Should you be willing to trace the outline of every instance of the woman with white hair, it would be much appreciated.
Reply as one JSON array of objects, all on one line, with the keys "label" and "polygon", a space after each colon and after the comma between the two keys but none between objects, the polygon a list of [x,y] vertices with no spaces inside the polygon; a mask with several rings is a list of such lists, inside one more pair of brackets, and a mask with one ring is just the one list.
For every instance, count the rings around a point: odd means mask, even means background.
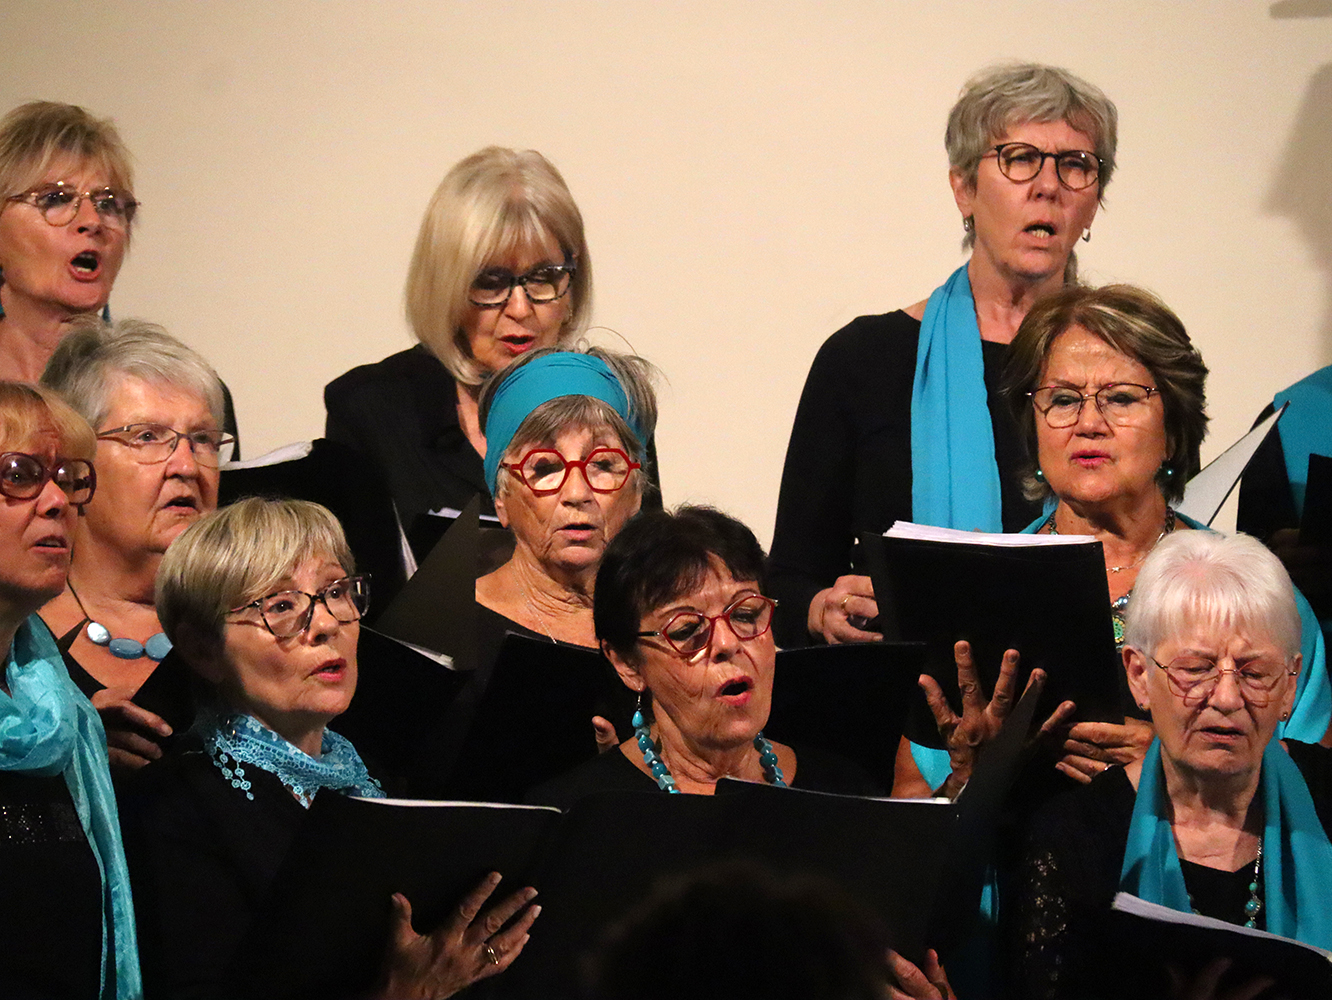
[{"label": "woman with white hair", "polygon": [[950,115],[945,136],[951,186],[971,258],[926,300],[885,315],[860,317],[828,339],[814,360],[797,410],[783,474],[772,547],[772,595],[780,600],[773,631],[783,647],[822,642],[863,642],[880,638],[870,624],[879,614],[870,579],[855,560],[854,545],[859,531],[882,532],[898,519],[963,529],[1018,531],[1041,511],[1022,496],[1017,468],[1023,456],[1016,429],[999,396],[998,380],[1019,324],[1036,301],[1076,277],[1075,242],[1087,238],[1115,166],[1117,110],[1100,90],[1063,69],[1035,64],[1011,64],[984,70],[968,82]]},{"label": "woman with white hair", "polygon": [[461,509],[479,493],[485,513],[494,514],[482,462],[487,449],[478,413],[478,393],[485,378],[533,349],[567,345],[586,324],[591,309],[592,269],[581,214],[557,168],[537,151],[488,147],[463,159],[447,173],[426,208],[408,273],[406,292],[407,316],[419,344],[377,363],[353,369],[326,386],[327,438],[350,446],[380,463],[405,526],[420,514],[445,508]]},{"label": "woman with white hair", "polygon": [[182,695],[169,720],[134,704],[134,696],[171,648],[154,609],[153,590],[161,558],[173,540],[195,520],[217,507],[219,466],[228,457],[235,438],[223,431],[223,392],[216,373],[201,356],[154,324],[129,319],[112,325],[89,317],[62,341],[49,362],[42,382],[60,393],[96,429],[99,490],[76,525],[68,585],[41,613],[59,640],[73,679],[102,713],[114,768],[137,767],[161,755],[160,741],[191,720],[188,697]]},{"label": "woman with white hair", "polygon": [[1290,716],[1301,668],[1301,621],[1289,578],[1277,558],[1249,536],[1190,531],[1166,537],[1144,563],[1128,610],[1123,658],[1133,698],[1151,716],[1156,735],[1144,760],[1106,770],[1087,785],[1051,803],[1035,821],[1018,880],[1014,933],[1019,944],[1021,996],[1036,998],[1097,996],[1091,950],[1104,937],[1098,926],[1120,889],[1164,906],[1278,934],[1323,948],[1332,948],[1332,842],[1332,750],[1273,737],[1279,723]]}]

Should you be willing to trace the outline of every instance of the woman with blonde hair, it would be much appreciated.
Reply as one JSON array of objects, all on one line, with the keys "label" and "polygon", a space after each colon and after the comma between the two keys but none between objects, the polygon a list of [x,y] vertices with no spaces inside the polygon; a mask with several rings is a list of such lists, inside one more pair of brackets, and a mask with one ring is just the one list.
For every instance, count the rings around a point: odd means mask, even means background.
[{"label": "woman with blonde hair", "polygon": [[484,497],[484,513],[494,513],[481,461],[487,450],[478,415],[478,390],[485,377],[533,349],[567,345],[585,325],[591,307],[592,271],[581,215],[558,169],[539,152],[488,147],[463,159],[447,173],[425,210],[406,282],[407,316],[419,344],[378,363],[354,368],[326,386],[327,438],[350,446],[380,464],[405,526],[418,515],[443,508],[461,509],[476,493]]},{"label": "woman with blonde hair", "polygon": [[37,100],[13,109],[0,123],[0,377],[35,382],[75,315],[103,312],[130,243],[132,223],[139,205],[133,194],[133,174],[129,155],[111,119],[98,119],[80,106]]}]

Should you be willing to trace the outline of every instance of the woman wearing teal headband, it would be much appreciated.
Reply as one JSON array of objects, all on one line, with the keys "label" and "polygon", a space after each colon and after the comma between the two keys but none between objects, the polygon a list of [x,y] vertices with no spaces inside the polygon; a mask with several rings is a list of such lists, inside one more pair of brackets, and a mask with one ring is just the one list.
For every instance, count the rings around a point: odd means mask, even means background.
[{"label": "woman wearing teal headband", "polygon": [[796,415],[786,458],[772,547],[773,593],[781,602],[773,626],[779,645],[796,646],[817,642],[863,642],[879,638],[869,623],[879,614],[870,580],[856,564],[853,547],[859,531],[882,532],[899,519],[964,529],[1016,531],[1040,512],[1022,497],[1015,470],[1021,454],[1015,430],[997,395],[998,374],[1021,319],[1036,301],[1075,276],[1074,246],[1089,230],[1115,165],[1117,112],[1100,90],[1062,69],[1032,64],[992,67],[970,80],[950,115],[945,140],[950,162],[949,178],[971,256],[928,300],[885,315],[860,317],[827,340],[813,362]]},{"label": "woman wearing teal headband", "polygon": [[605,548],[641,504],[648,481],[644,471],[645,447],[654,430],[657,411],[650,364],[639,358],[591,348],[586,352],[534,351],[502,372],[484,387],[479,405],[487,442],[485,473],[500,521],[514,533],[515,553],[505,564],[476,582],[476,600],[490,616],[483,616],[482,632],[521,631],[554,641],[596,647],[592,608],[595,579]]},{"label": "woman wearing teal headband", "polygon": [[[1052,803],[1036,820],[1020,875],[1014,941],[1019,941],[1023,998],[1099,997],[1088,976],[1094,946],[1106,938],[1097,924],[1120,889],[1167,907],[1273,932],[1323,948],[1332,948],[1332,850],[1327,827],[1332,810],[1332,753],[1320,746],[1273,738],[1279,724],[1292,713],[1301,667],[1301,620],[1288,576],[1276,558],[1253,538],[1190,530],[1165,538],[1143,565],[1128,612],[1124,661],[1133,697],[1151,715],[1156,736],[1144,760],[1106,770],[1088,785]],[[1163,985],[1118,995],[1165,996]]]}]

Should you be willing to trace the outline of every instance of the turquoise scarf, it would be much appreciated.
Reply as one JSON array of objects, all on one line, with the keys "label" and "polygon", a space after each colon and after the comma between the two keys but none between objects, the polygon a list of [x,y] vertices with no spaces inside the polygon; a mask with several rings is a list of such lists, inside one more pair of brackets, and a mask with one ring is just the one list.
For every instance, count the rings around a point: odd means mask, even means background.
[{"label": "turquoise scarf", "polygon": [[500,464],[514,437],[527,417],[541,404],[557,398],[578,395],[589,396],[609,404],[625,421],[639,439],[640,448],[647,445],[646,437],[630,407],[629,399],[619,381],[605,362],[595,356],[574,352],[558,352],[543,356],[520,367],[504,378],[491,400],[484,429],[487,445],[484,466],[486,482],[495,494]]},{"label": "turquoise scarf", "polygon": [[1003,531],[999,473],[995,456],[994,434],[988,405],[981,340],[966,264],[961,267],[929,298],[922,321],[911,401],[912,520],[919,523],[966,530]]},{"label": "turquoise scarf", "polygon": [[1286,401],[1291,404],[1281,419],[1278,428],[1296,512],[1302,515],[1310,454],[1332,455],[1332,366],[1326,366],[1275,396],[1274,405],[1278,410]]},{"label": "turquoise scarf", "polygon": [[[1259,791],[1265,814],[1263,838],[1263,895],[1267,931],[1322,948],[1332,950],[1332,848],[1317,815],[1310,793],[1298,769],[1274,737],[1264,751]],[[1121,873],[1121,889],[1141,898],[1186,913],[1191,909],[1170,823],[1159,740],[1154,740],[1145,758],[1128,837],[1128,844]]]},{"label": "turquoise scarf", "polygon": [[[115,997],[121,1000],[142,996],[132,898],[108,762],[105,733],[97,712],[70,679],[49,630],[34,614],[19,627],[7,656],[6,677],[11,695],[0,694],[0,770],[44,776],[63,774],[86,837],[101,872],[103,891],[103,947],[101,980],[103,1000],[112,1000],[107,988],[107,962],[114,960]],[[107,941],[114,940],[114,956],[108,956]]]},{"label": "turquoise scarf", "polygon": [[319,758],[313,758],[249,715],[242,713],[220,714],[208,712],[203,714],[197,726],[208,754],[232,785],[253,799],[244,765],[248,764],[272,773],[291,791],[302,805],[308,808],[319,790],[325,787],[340,793],[370,798],[383,798],[384,794],[377,781],[372,778],[351,742],[331,730],[324,730]]}]

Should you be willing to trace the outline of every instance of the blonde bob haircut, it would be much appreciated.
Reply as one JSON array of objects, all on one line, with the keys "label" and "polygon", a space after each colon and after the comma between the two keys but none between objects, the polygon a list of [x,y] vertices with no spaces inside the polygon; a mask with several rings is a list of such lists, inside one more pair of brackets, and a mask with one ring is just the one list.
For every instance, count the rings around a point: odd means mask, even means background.
[{"label": "blonde bob haircut", "polygon": [[132,195],[133,173],[130,156],[112,120],[96,118],[80,106],[37,100],[12,109],[0,122],[0,197],[27,192],[54,167],[68,163],[77,169],[93,168],[104,174],[112,187]]},{"label": "blonde bob haircut", "polygon": [[1178,531],[1161,541],[1143,565],[1136,582],[1126,617],[1125,644],[1148,656],[1154,656],[1161,645],[1174,638],[1187,638],[1193,626],[1203,623],[1247,635],[1257,632],[1272,636],[1288,662],[1301,652],[1302,624],[1289,575],[1279,559],[1255,538],[1241,534],[1226,536],[1207,530]]},{"label": "blonde bob haircut", "polygon": [[53,391],[42,386],[19,382],[0,381],[0,452],[18,451],[31,446],[40,435],[53,432],[58,439],[58,457],[93,461],[96,449],[95,433],[89,423]]},{"label": "blonde bob haircut", "polygon": [[[571,428],[594,430],[606,427],[614,433],[631,459],[644,463],[648,443],[655,431],[658,412],[654,383],[659,374],[658,369],[644,358],[594,346],[576,345],[565,350],[597,357],[607,365],[627,397],[631,418],[645,436],[641,441],[627,420],[606,401],[584,395],[559,396],[539,405],[526,417],[515,433],[504,456],[505,461],[516,462],[530,449],[552,444],[559,433]],[[563,350],[559,348],[543,348],[529,351],[486,380],[479,397],[479,418],[484,433],[492,399],[500,385],[517,370],[540,357]],[[630,482],[641,497],[649,483],[644,468],[632,471]],[[513,476],[501,475],[497,479],[496,496],[506,495]]]},{"label": "blonde bob haircut", "polygon": [[224,396],[220,379],[209,363],[198,353],[156,324],[131,318],[110,324],[93,315],[77,316],[52,355],[42,375],[42,383],[60,393],[93,427],[100,427],[109,415],[121,375],[190,392],[204,400],[218,428],[224,425]]},{"label": "blonde bob haircut", "polygon": [[225,617],[231,611],[279,589],[284,579],[310,558],[327,557],[338,563],[349,575],[355,572],[354,560],[339,521],[327,508],[309,501],[250,497],[201,517],[173,542],[160,562],[155,591],[156,609],[164,631],[186,656],[216,653],[222,649]]},{"label": "blonde bob haircut", "polygon": [[1119,283],[1095,288],[1078,285],[1066,286],[1038,302],[1024,318],[1010,346],[1002,390],[1026,447],[1027,465],[1023,488],[1028,499],[1041,500],[1052,492],[1037,474],[1037,414],[1028,394],[1040,387],[1048,356],[1058,336],[1076,325],[1147,368],[1163,403],[1167,453],[1155,479],[1168,503],[1182,499],[1186,482],[1200,470],[1200,447],[1207,430],[1205,386],[1208,370],[1177,315],[1150,291]]},{"label": "blonde bob haircut", "polygon": [[467,386],[479,386],[488,373],[471,356],[462,327],[470,305],[468,293],[478,274],[495,260],[517,250],[532,250],[554,242],[565,260],[577,264],[568,294],[569,313],[559,338],[561,345],[584,327],[591,308],[592,270],[581,214],[560,172],[541,153],[492,146],[466,157],[447,173],[432,197],[423,218],[408,273],[405,293],[407,317],[417,339],[443,363],[456,380]]}]

